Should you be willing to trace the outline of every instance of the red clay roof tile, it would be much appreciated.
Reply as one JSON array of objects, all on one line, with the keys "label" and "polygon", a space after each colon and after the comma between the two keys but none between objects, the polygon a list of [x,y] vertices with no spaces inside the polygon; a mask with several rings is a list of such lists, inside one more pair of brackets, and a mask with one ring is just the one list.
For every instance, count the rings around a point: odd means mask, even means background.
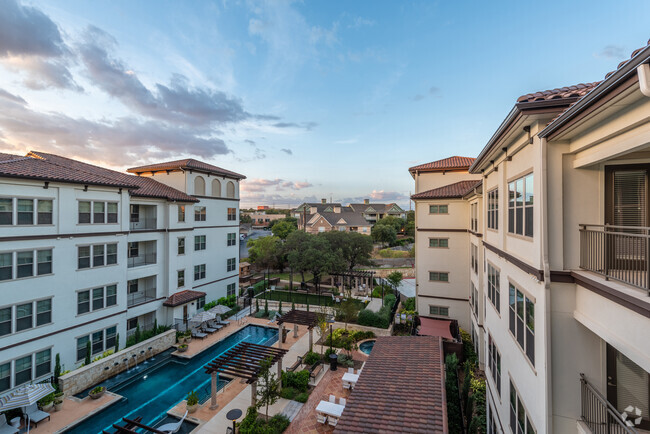
[{"label": "red clay roof tile", "polygon": [[409,172],[420,171],[441,171],[459,169],[468,169],[474,161],[476,159],[471,157],[454,156],[443,159],[415,166],[409,168]]},{"label": "red clay roof tile", "polygon": [[581,97],[585,95],[598,85],[600,81],[599,82],[585,83],[581,83],[576,85],[535,92],[520,96],[517,100],[518,103],[550,100],[577,97]]},{"label": "red clay roof tile", "polygon": [[245,179],[245,176],[216,166],[193,159],[183,159],[174,161],[158,163],[150,165],[145,165],[127,169],[127,172],[140,174],[141,173],[181,169],[188,170],[195,170],[217,175],[239,179]]},{"label": "red clay roof tile", "polygon": [[437,199],[456,198],[460,198],[464,196],[474,188],[481,184],[483,180],[470,180],[466,181],[460,181],[455,183],[418,193],[411,196],[412,200],[421,199]]},{"label": "red clay roof tile", "polygon": [[192,301],[202,297],[206,296],[205,292],[190,290],[184,290],[169,296],[167,300],[162,304],[165,306],[173,307],[181,305]]}]

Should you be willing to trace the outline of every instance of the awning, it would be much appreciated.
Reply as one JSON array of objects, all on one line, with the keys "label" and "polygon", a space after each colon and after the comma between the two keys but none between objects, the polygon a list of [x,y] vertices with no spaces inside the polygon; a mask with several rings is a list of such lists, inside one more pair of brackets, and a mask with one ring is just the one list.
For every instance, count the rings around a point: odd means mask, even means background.
[{"label": "awning", "polygon": [[440,320],[420,317],[420,321],[421,325],[419,333],[420,335],[431,336],[440,336],[447,339],[454,340],[450,330],[450,326],[453,321],[445,320]]}]

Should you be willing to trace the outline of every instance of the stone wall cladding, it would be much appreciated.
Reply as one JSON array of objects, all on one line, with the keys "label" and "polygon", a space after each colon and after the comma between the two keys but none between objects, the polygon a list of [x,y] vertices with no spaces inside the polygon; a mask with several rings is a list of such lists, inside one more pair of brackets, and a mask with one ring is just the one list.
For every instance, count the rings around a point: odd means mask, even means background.
[{"label": "stone wall cladding", "polygon": [[[130,366],[135,365],[132,361],[132,356],[136,355],[138,365],[143,362],[148,358],[168,349],[176,343],[176,330],[170,330],[165,332],[92,363],[64,375],[59,378],[59,384],[62,392],[67,396],[72,396],[121,372],[127,369],[122,360],[127,357]],[[144,350],[146,352],[142,355],[139,353]],[[149,347],[153,347],[151,351],[147,351]],[[115,362],[119,362],[117,366],[113,366]]]}]

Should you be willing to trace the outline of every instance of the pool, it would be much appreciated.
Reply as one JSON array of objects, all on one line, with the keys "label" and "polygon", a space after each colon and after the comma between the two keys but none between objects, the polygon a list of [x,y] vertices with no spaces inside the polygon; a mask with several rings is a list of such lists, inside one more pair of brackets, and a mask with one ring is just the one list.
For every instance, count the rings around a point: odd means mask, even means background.
[{"label": "pool", "polygon": [[[85,434],[98,433],[109,428],[115,423],[121,423],[122,417],[133,418],[139,416],[143,418],[142,423],[152,426],[160,424],[167,416],[167,412],[185,398],[188,392],[192,390],[198,391],[201,403],[208,399],[210,392],[210,376],[204,372],[204,366],[210,361],[242,342],[249,342],[264,345],[273,345],[279,337],[277,329],[253,325],[248,325],[189,360],[173,356],[161,356],[161,360],[145,365],[140,365],[139,370],[131,369],[131,374],[125,375],[121,381],[116,381],[115,377],[104,382],[108,390],[123,396],[123,399],[64,432],[72,434],[81,433]],[[218,388],[222,388],[227,383],[221,377],[218,381]]]},{"label": "pool", "polygon": [[362,342],[359,346],[359,350],[364,353],[369,355],[373,348],[375,343],[375,340],[369,340]]}]

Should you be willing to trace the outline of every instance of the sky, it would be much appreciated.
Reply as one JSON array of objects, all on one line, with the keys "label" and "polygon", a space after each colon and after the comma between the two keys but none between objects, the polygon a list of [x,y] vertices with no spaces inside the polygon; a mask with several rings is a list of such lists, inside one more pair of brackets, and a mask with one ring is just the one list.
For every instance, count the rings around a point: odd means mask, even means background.
[{"label": "sky", "polygon": [[195,158],[247,176],[241,187],[241,206],[267,205],[285,207],[325,198],[344,203],[369,200],[384,203],[396,202],[407,209],[414,186],[408,167],[454,155],[477,156],[519,97],[531,92],[599,80],[648,40],[649,1],[432,1],[361,0],[351,1],[170,1],[0,0],[0,152],[23,154],[30,150],[51,152],[120,170],[143,164],[183,158]]}]

